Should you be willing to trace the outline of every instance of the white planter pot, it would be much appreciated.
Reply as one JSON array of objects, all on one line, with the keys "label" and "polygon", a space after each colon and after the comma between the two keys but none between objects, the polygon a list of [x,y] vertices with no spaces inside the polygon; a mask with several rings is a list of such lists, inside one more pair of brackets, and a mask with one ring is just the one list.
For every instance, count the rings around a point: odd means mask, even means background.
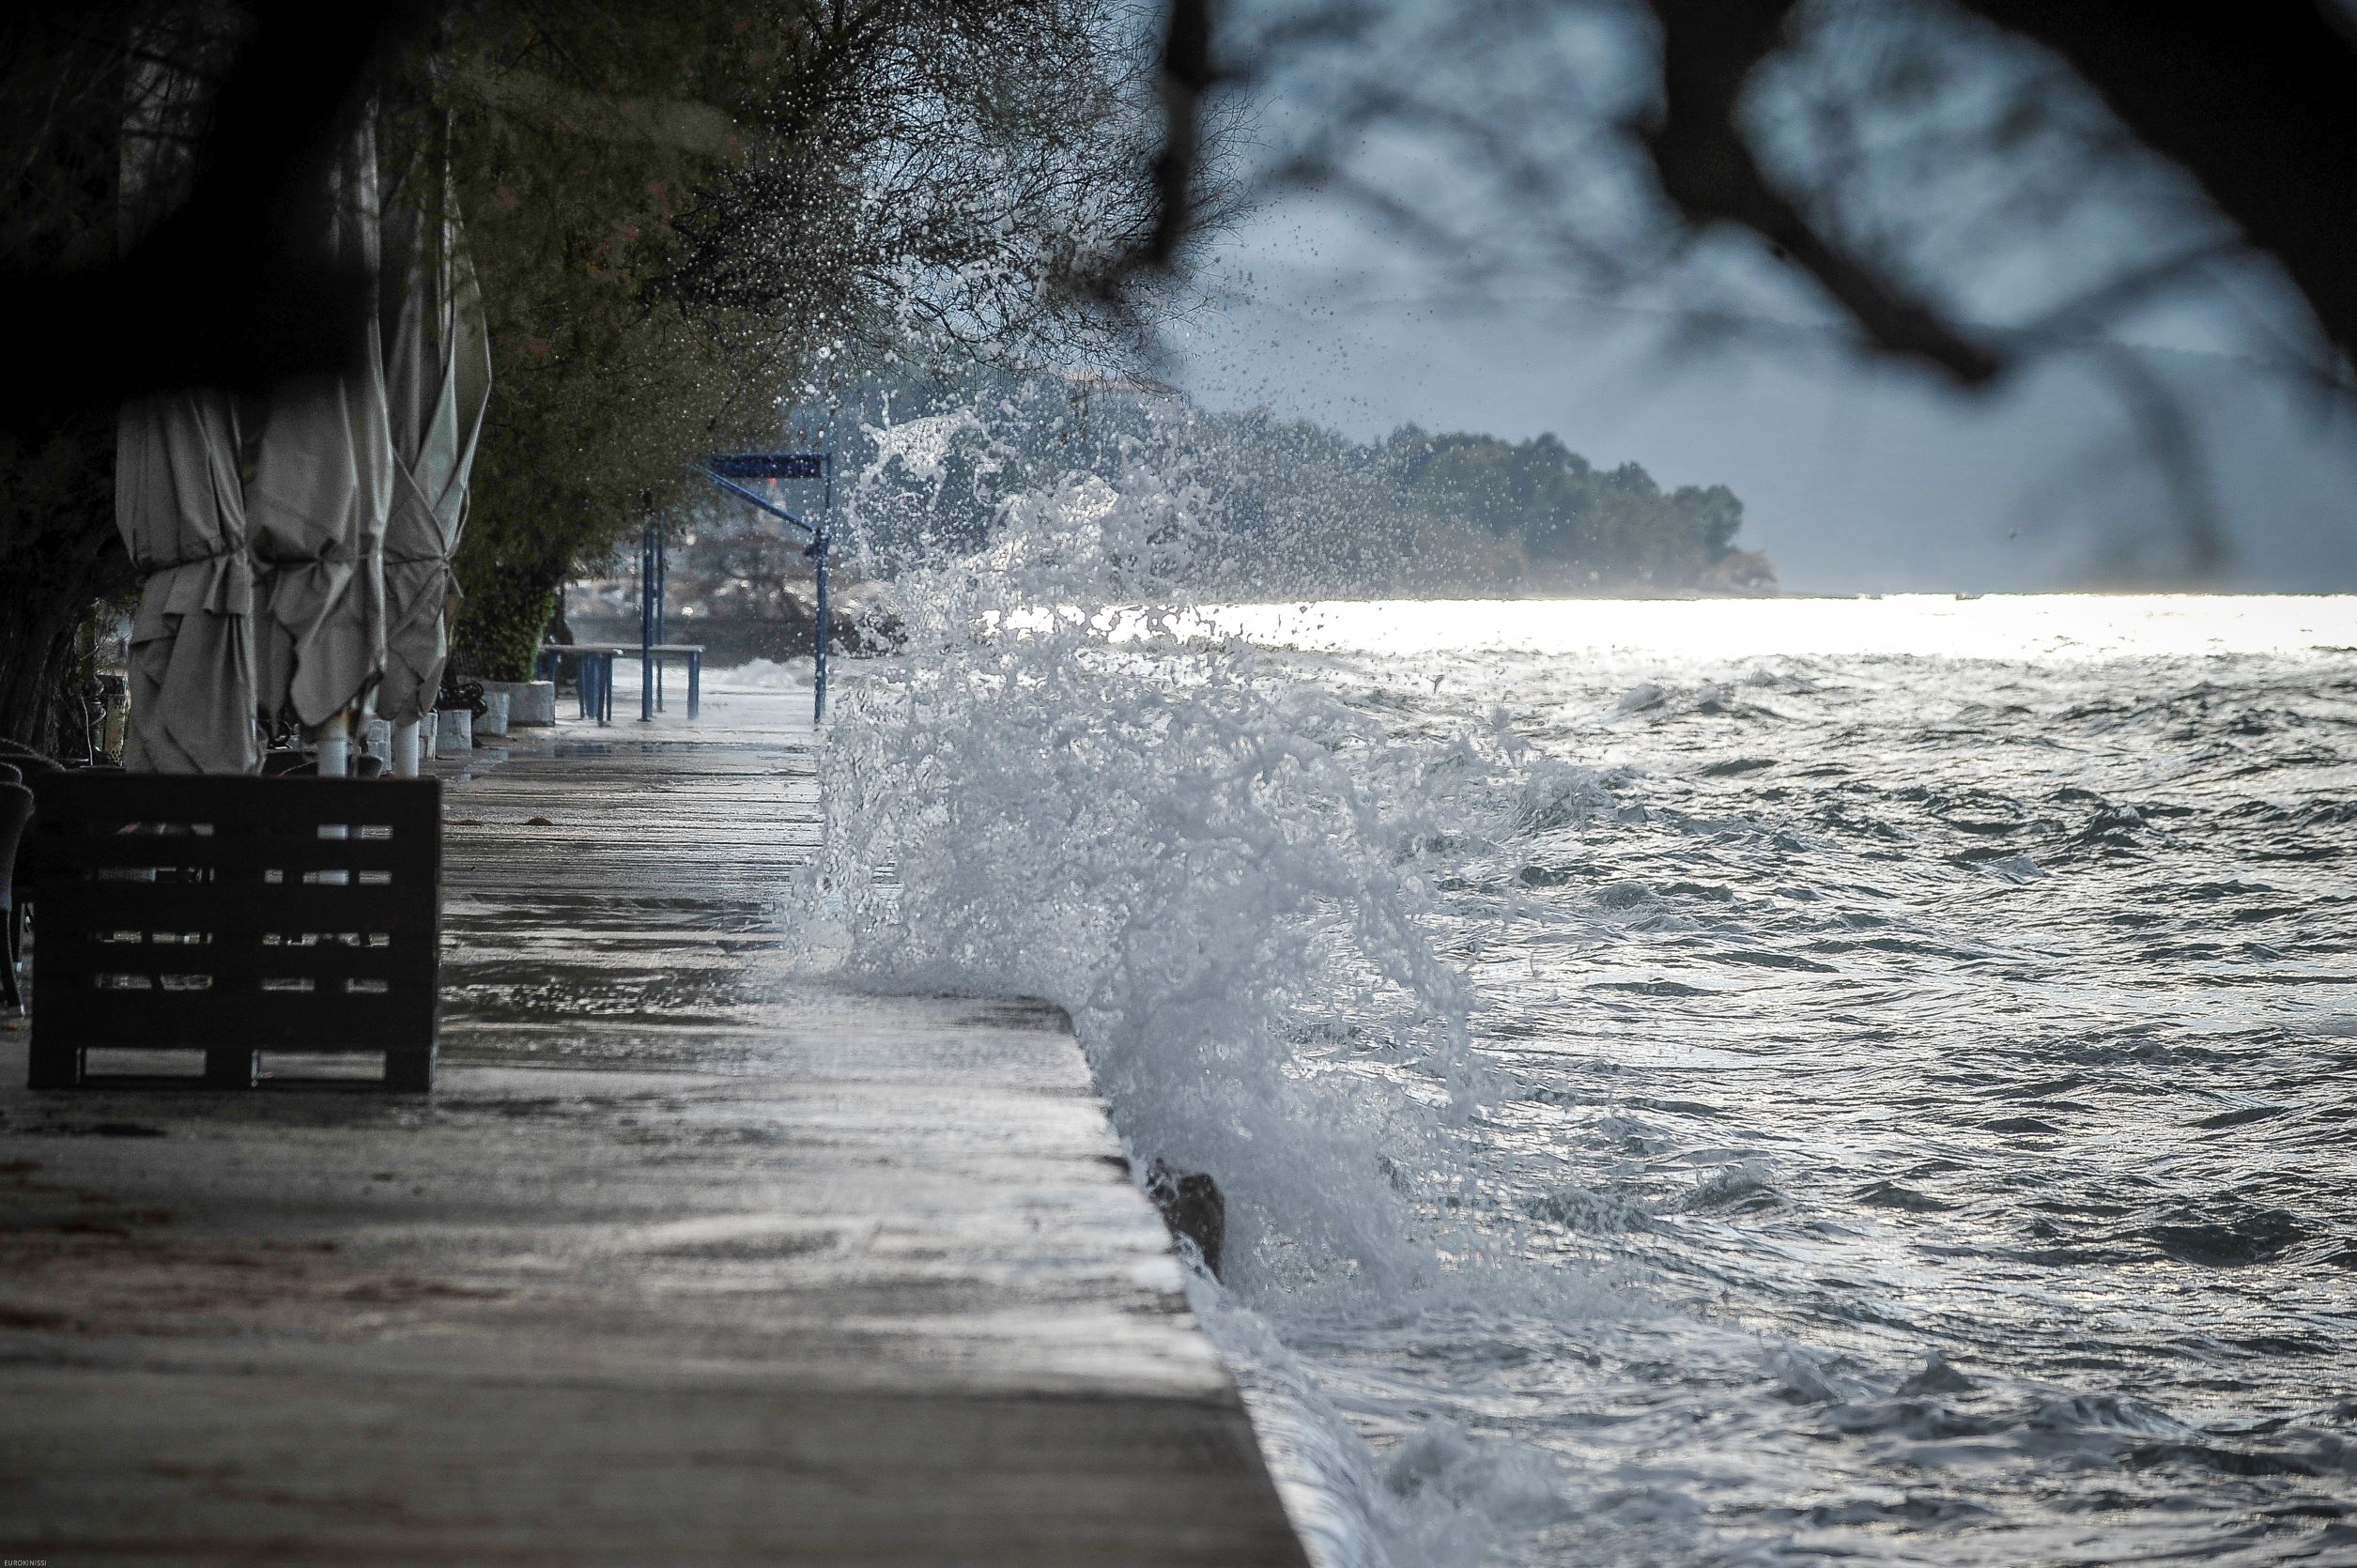
[{"label": "white planter pot", "polygon": [[439,757],[448,758],[462,756],[472,746],[473,715],[467,709],[437,710],[435,716],[437,732],[436,752]]},{"label": "white planter pot", "polygon": [[486,699],[495,694],[504,695],[507,702],[506,725],[512,730],[516,727],[551,726],[556,723],[556,690],[554,682],[485,682]]},{"label": "white planter pot", "polygon": [[485,712],[474,716],[473,730],[474,735],[503,738],[507,734],[509,720],[509,700],[506,692],[486,684],[484,696]]}]

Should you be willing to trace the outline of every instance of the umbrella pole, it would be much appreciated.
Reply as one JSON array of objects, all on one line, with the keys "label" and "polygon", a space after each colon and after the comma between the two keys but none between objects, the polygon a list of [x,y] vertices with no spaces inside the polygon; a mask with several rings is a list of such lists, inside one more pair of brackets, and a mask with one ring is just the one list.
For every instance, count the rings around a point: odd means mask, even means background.
[{"label": "umbrella pole", "polygon": [[393,733],[391,761],[393,774],[399,777],[417,777],[420,772],[421,749],[420,735],[421,720],[414,719],[395,724]]},{"label": "umbrella pole", "polygon": [[[318,777],[345,777],[350,775],[350,710],[340,710],[328,717],[320,727],[317,767]],[[322,869],[318,874],[321,884],[347,885],[352,875],[347,869]],[[327,839],[342,839],[349,837],[347,824],[334,823],[320,825],[319,836]]]},{"label": "umbrella pole", "polygon": [[349,716],[347,711],[339,710],[325,720],[320,727],[318,746],[317,772],[319,777],[344,777],[349,774]]}]

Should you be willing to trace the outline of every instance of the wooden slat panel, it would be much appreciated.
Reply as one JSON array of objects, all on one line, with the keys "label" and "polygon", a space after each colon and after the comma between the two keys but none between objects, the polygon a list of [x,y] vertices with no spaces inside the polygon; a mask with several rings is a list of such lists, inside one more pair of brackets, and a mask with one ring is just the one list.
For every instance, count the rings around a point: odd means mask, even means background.
[{"label": "wooden slat panel", "polygon": [[[80,930],[52,929],[41,933],[36,960],[38,980],[44,985],[55,982],[76,990],[88,984],[93,976],[125,974],[202,974],[211,976],[216,988],[247,985],[256,973],[256,952],[252,943],[160,944],[102,940]],[[39,1006],[35,1007],[36,1028],[39,1026]]]},{"label": "wooden slat panel", "polygon": [[219,943],[233,925],[245,928],[256,942],[264,931],[372,930],[422,935],[434,917],[428,888],[422,881],[383,885],[127,883],[38,884],[34,897],[43,937],[62,925],[87,930],[213,931]]},{"label": "wooden slat panel", "polygon": [[273,994],[266,1010],[251,996],[216,997],[208,993],[179,994],[162,1001],[153,994],[100,992],[85,999],[66,1019],[44,1027],[45,1043],[54,1047],[193,1048],[232,1039],[241,1049],[300,1049],[308,1051],[382,1050],[416,1044],[424,1022],[413,1008],[384,1007],[381,998],[361,998],[339,992]]},{"label": "wooden slat panel", "polygon": [[399,985],[417,978],[421,958],[410,944],[360,947],[342,945],[250,947],[216,960],[205,947],[88,943],[41,956],[43,980],[78,986],[100,975],[201,975],[213,976],[215,985],[249,984],[259,979],[288,977],[340,978],[363,977]]},{"label": "wooden slat panel", "polygon": [[330,978],[367,977],[397,982],[412,976],[416,968],[415,943],[398,942],[372,946],[359,946],[339,943],[310,945],[264,945],[255,961],[256,972],[266,976],[292,976]]},{"label": "wooden slat panel", "polygon": [[376,965],[409,961],[424,956],[427,945],[422,930],[408,933],[362,932],[307,932],[314,940],[262,940],[236,943],[131,939],[119,932],[53,931],[43,936],[42,960],[69,969],[104,968],[206,971],[283,968],[302,972],[321,961],[367,959]]},{"label": "wooden slat panel", "polygon": [[416,867],[420,851],[408,834],[377,838],[159,835],[145,833],[110,833],[81,836],[54,835],[47,839],[35,875],[47,882],[102,868],[183,868],[200,870],[227,868],[256,874],[261,869],[304,870],[339,868],[399,871]]},{"label": "wooden slat panel", "polygon": [[51,825],[112,828],[130,822],[212,823],[220,832],[240,827],[276,836],[321,822],[375,823],[430,835],[439,821],[439,780],[264,779],[68,772],[43,776],[36,787],[37,815]]}]

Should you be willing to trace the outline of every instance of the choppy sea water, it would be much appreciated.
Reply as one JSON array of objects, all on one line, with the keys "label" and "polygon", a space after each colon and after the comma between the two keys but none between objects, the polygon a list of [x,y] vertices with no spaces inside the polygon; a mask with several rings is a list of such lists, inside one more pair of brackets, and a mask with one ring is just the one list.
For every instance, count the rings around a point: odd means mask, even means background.
[{"label": "choppy sea water", "polygon": [[1001,623],[953,602],[906,659],[860,678],[829,742],[830,858],[814,886],[854,965],[906,979],[1031,989],[1071,1008],[1133,1154],[1214,1176],[1231,1209],[1225,1284],[1196,1280],[1195,1304],[1240,1369],[1321,1554],[1334,1563],[2357,1562],[2357,598],[2042,598],[1317,605],[1142,620],[1075,610]]}]

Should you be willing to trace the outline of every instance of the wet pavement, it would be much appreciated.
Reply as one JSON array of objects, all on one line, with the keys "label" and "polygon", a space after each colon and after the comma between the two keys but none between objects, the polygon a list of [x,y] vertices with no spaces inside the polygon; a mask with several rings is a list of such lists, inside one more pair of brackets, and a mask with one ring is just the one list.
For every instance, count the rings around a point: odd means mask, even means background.
[{"label": "wet pavement", "polygon": [[442,1076],[431,1098],[365,1092],[25,1091],[23,1024],[0,1032],[0,1553],[63,1564],[104,1561],[1117,1563],[1302,1562],[1229,1376],[1187,1314],[1165,1232],[1132,1182],[1062,1015],[1024,1002],[860,995],[794,974],[780,924],[783,885],[818,833],[803,696],[714,692],[701,720],[562,726],[454,774],[448,787]]}]

